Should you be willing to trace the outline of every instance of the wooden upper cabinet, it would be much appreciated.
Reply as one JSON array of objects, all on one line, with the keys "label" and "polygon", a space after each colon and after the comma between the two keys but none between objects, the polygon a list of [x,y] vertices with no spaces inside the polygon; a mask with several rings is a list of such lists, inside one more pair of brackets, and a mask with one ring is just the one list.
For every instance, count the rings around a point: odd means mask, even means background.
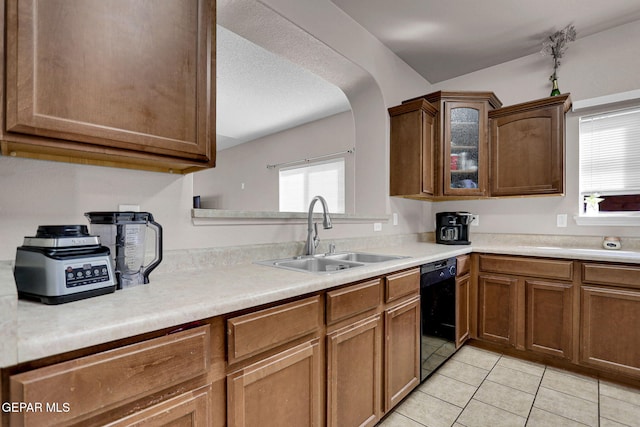
[{"label": "wooden upper cabinet", "polygon": [[437,108],[438,112],[436,116],[436,154],[438,162],[436,177],[436,195],[445,197],[458,196],[484,197],[488,195],[487,186],[488,164],[488,138],[487,125],[488,121],[487,112],[493,109],[501,107],[501,102],[493,92],[452,92],[438,91],[424,96],[425,99]]},{"label": "wooden upper cabinet", "polygon": [[492,196],[503,196],[549,194],[564,194],[565,173],[564,169],[565,149],[564,137],[565,133],[565,114],[571,106],[570,95],[565,94],[498,109],[489,112],[491,135],[490,182],[490,192]]},{"label": "wooden upper cabinet", "polygon": [[184,172],[214,166],[215,155],[215,0],[171,0],[159,2],[141,2],[133,0],[29,0],[6,2],[5,122],[2,131],[2,153],[8,155],[166,171]]},{"label": "wooden upper cabinet", "polygon": [[400,105],[389,109],[391,124],[390,167],[390,195],[419,199],[432,197],[434,193],[435,152],[434,148],[436,108],[424,100],[420,99],[412,102]]}]

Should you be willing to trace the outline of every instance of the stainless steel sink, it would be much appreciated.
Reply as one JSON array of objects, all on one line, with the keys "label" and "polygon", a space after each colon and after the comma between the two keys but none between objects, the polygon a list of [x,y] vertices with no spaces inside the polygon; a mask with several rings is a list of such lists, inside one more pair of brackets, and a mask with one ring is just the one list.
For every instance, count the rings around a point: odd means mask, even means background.
[{"label": "stainless steel sink", "polygon": [[406,258],[409,258],[405,256],[384,255],[380,254],[376,254],[357,252],[344,252],[346,253],[326,254],[325,257],[329,259],[337,259],[346,261],[350,261],[364,263],[377,263]]},{"label": "stainless steel sink", "polygon": [[343,252],[339,253],[334,253],[310,256],[304,256],[255,262],[258,264],[297,271],[321,274],[330,274],[349,269],[363,266],[368,264],[377,263],[405,258],[409,258],[404,256],[395,256],[374,254],[358,252]]},{"label": "stainless steel sink", "polygon": [[273,266],[278,267],[311,272],[318,273],[330,273],[364,265],[363,263],[351,262],[328,258],[320,256],[315,256],[313,257],[307,257],[300,259],[287,260],[274,262]]}]

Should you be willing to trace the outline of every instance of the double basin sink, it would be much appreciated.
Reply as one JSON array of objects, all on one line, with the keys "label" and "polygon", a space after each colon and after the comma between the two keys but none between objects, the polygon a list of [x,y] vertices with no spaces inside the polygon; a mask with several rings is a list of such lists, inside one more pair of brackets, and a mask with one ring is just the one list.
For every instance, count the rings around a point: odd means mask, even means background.
[{"label": "double basin sink", "polygon": [[384,255],[359,252],[340,252],[338,253],[329,253],[320,255],[306,256],[301,256],[274,260],[260,261],[257,264],[298,271],[321,274],[329,274],[345,270],[370,264],[406,258],[410,258],[405,256]]}]

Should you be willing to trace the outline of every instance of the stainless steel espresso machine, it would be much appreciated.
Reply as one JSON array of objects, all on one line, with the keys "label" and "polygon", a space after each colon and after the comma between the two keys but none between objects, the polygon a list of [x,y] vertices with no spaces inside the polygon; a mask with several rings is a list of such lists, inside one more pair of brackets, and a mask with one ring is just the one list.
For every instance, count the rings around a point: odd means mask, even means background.
[{"label": "stainless steel espresso machine", "polygon": [[473,214],[466,212],[440,212],[436,214],[436,243],[452,245],[467,245],[471,243],[469,239],[469,226],[473,219]]}]

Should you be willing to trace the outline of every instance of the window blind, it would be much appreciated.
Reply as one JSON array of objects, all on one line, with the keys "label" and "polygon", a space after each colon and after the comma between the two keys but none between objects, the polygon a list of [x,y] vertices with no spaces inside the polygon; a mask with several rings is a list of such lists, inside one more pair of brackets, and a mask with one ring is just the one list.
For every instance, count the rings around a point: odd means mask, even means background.
[{"label": "window blind", "polygon": [[580,169],[580,191],[582,195],[597,193],[601,195],[613,195],[640,194],[640,108],[634,108],[581,117],[579,121]]},{"label": "window blind", "polygon": [[[324,197],[331,213],[345,213],[345,158],[340,158],[308,165],[288,168],[279,170],[279,211],[284,212],[307,212],[311,199],[317,195]],[[322,212],[321,206],[317,202],[314,211]]]}]

